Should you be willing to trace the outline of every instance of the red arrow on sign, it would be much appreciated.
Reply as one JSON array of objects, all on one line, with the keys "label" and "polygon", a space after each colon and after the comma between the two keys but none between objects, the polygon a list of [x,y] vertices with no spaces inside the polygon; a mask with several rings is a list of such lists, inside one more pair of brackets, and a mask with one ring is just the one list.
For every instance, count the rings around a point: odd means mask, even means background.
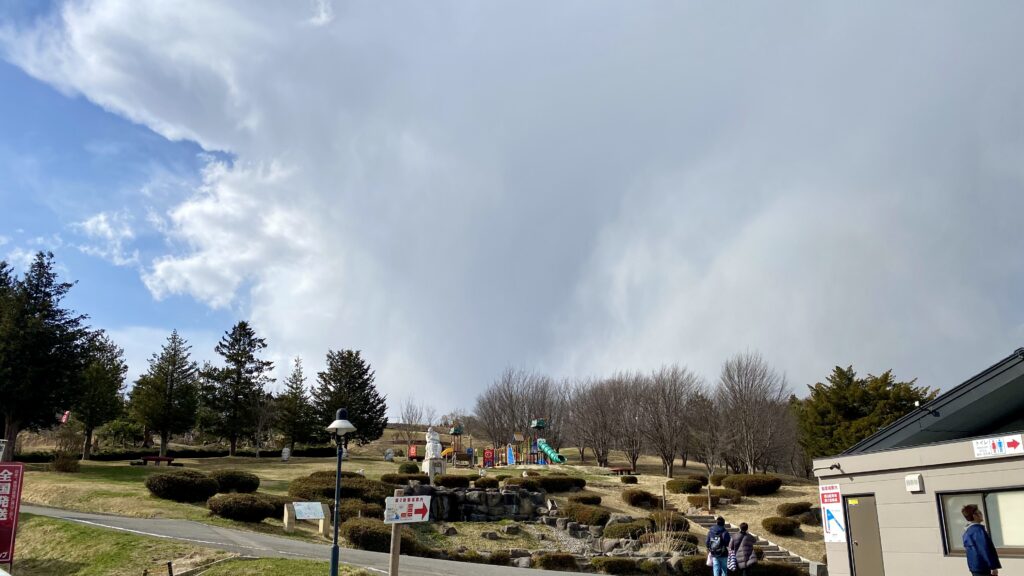
[{"label": "red arrow on sign", "polygon": [[425,505],[421,504],[422,507],[419,509],[415,509],[414,512],[415,513],[419,516],[423,516],[424,518],[428,514],[429,510]]},{"label": "red arrow on sign", "polygon": [[1007,441],[1007,446],[1012,449],[1018,448],[1021,444],[1015,439],[1008,442]]}]

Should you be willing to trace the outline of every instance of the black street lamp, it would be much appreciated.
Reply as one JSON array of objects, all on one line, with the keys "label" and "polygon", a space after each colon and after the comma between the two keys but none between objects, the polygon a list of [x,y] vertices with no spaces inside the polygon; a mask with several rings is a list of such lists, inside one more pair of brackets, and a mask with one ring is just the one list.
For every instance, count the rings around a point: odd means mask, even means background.
[{"label": "black street lamp", "polygon": [[341,482],[341,470],[344,446],[344,436],[348,433],[355,431],[356,429],[349,420],[346,408],[337,409],[335,421],[327,427],[328,432],[336,436],[337,448],[337,467],[333,519],[333,526],[334,530],[331,560],[330,576],[338,576],[339,570],[339,546],[338,542],[339,532],[339,506]]}]

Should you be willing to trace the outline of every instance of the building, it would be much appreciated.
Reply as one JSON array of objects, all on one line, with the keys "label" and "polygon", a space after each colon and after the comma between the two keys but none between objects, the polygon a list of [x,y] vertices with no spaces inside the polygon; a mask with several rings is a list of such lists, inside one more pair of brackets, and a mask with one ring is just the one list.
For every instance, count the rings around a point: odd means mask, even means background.
[{"label": "building", "polygon": [[966,503],[980,506],[1007,574],[1024,574],[1024,353],[1023,348],[836,457],[817,459],[814,464],[820,487],[829,575],[884,576],[968,574],[961,536],[966,523],[959,511]]}]

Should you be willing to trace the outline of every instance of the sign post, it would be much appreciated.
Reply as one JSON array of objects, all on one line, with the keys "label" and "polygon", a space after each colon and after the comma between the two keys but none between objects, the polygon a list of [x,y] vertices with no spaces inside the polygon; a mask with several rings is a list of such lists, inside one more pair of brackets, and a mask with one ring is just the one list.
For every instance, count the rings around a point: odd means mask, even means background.
[{"label": "sign post", "polygon": [[840,487],[837,483],[827,485],[819,485],[820,501],[825,543],[834,542],[847,543],[846,523]]},{"label": "sign post", "polygon": [[398,576],[401,540],[401,524],[424,522],[429,520],[431,496],[404,496],[403,489],[396,489],[393,497],[385,499],[384,523],[392,526],[391,538],[389,576]]},{"label": "sign post", "polygon": [[13,566],[15,540],[18,520],[23,474],[23,463],[0,464],[0,564],[5,564]]},{"label": "sign post", "polygon": [[1021,434],[1014,434],[998,437],[974,440],[973,445],[975,459],[984,458],[1014,456],[1024,454],[1024,439]]}]

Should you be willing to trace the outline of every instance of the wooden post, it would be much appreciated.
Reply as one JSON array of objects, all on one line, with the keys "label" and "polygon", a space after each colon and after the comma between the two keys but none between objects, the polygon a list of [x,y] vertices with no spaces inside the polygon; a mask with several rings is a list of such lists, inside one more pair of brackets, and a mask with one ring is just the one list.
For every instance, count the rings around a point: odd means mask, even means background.
[{"label": "wooden post", "polygon": [[666,486],[667,482],[662,486],[663,490],[662,503],[663,507],[663,511],[667,511],[667,501]]},{"label": "wooden post", "polygon": [[[322,503],[323,517],[319,520],[318,531],[321,536],[327,537],[329,532],[333,529],[332,522],[332,517],[329,506],[325,503]],[[339,510],[339,522],[341,521],[340,512]]]},{"label": "wooden post", "polygon": [[287,503],[284,508],[284,514],[283,519],[284,531],[288,533],[292,532],[295,528],[296,523],[295,518],[295,511],[293,503]]},{"label": "wooden post", "polygon": [[[392,525],[390,552],[390,557],[389,576],[398,576],[399,572],[399,564],[401,540],[401,524],[396,523]],[[399,497],[404,496],[404,489],[396,489],[394,493],[394,497]]]}]

